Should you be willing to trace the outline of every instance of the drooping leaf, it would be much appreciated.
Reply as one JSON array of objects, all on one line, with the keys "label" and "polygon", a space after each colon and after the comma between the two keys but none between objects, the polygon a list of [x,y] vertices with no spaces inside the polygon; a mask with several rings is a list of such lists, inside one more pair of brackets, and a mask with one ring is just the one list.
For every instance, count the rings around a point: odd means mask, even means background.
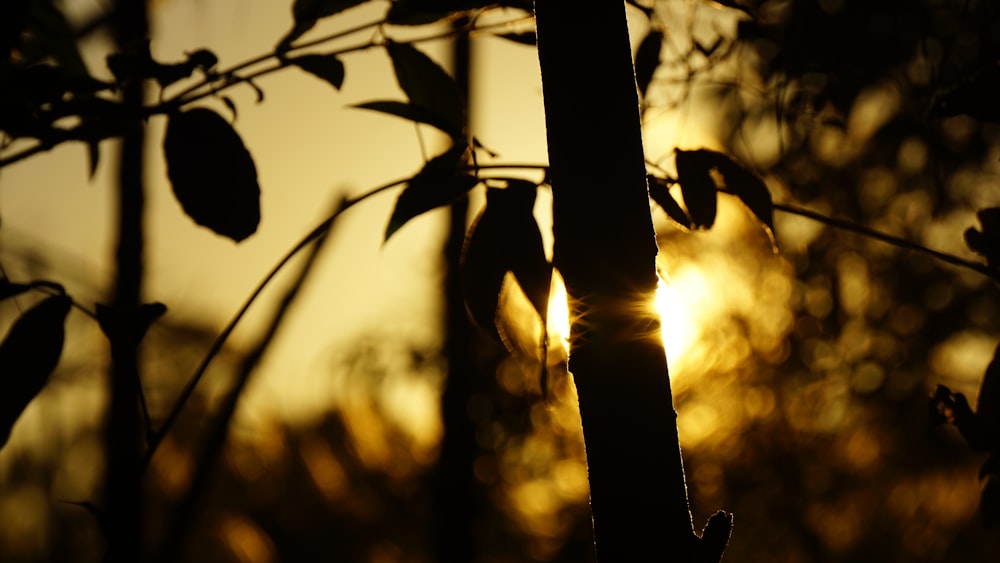
[{"label": "drooping leaf", "polygon": [[308,54],[290,59],[290,62],[307,72],[329,83],[339,90],[343,83],[345,75],[345,69],[341,60],[334,54],[328,54],[324,55],[316,54]]},{"label": "drooping leaf", "polygon": [[496,313],[499,300],[508,266],[496,257],[498,249],[504,248],[504,231],[502,222],[498,221],[494,213],[489,212],[491,195],[496,188],[488,188],[487,193],[487,205],[472,222],[463,247],[461,259],[461,277],[467,313],[472,321],[496,341],[502,343],[510,350],[510,346],[503,336],[496,322]]},{"label": "drooping leaf", "polygon": [[651,30],[646,36],[640,44],[635,57],[635,72],[637,85],[641,95],[645,96],[648,88],[652,81],[656,69],[660,64],[660,59],[663,40],[663,35],[662,31],[656,30]]},{"label": "drooping leaf", "polygon": [[411,219],[435,208],[450,204],[481,181],[477,178],[462,171],[457,167],[466,149],[465,145],[455,144],[451,149],[427,162],[421,170],[409,181],[397,200],[386,229],[384,240],[386,241]]},{"label": "drooping leaf", "polygon": [[977,214],[982,227],[981,231],[971,227],[964,232],[965,241],[970,249],[984,257],[988,266],[994,268],[1000,266],[1000,207],[981,209]]},{"label": "drooping leaf", "polygon": [[237,133],[228,122],[214,111],[204,108],[195,108],[191,110],[170,114],[163,145],[168,174],[174,193],[186,214],[197,223],[238,243],[255,232],[260,220],[260,191],[253,159]]},{"label": "drooping leaf", "polygon": [[45,299],[21,315],[10,329],[0,346],[0,449],[6,444],[13,426],[29,403],[43,388],[57,365],[62,352],[64,340],[64,323],[71,306],[71,299],[65,295],[55,295]]},{"label": "drooping leaf", "polygon": [[774,236],[774,204],[770,193],[762,179],[755,174],[741,166],[722,153],[715,153],[717,161],[716,167],[723,179],[727,191],[737,196],[741,201],[759,221],[767,234],[771,243],[773,251],[777,252],[776,240]]},{"label": "drooping leaf", "polygon": [[510,180],[505,189],[491,188],[487,190],[486,205],[469,230],[462,256],[462,277],[467,309],[473,321],[509,348],[509,344],[497,328],[496,319],[498,301],[506,274],[510,272],[538,314],[543,326],[546,321],[553,266],[546,259],[542,238],[533,214],[534,201],[537,187],[535,183],[523,180]]},{"label": "drooping leaf", "polygon": [[295,0],[292,10],[294,22],[293,27],[290,31],[279,43],[277,48],[279,52],[287,51],[293,42],[313,27],[319,19],[331,16],[368,1],[369,0]]},{"label": "drooping leaf", "polygon": [[535,309],[544,325],[547,319],[548,305],[552,279],[552,267],[546,258],[542,237],[533,214],[537,184],[524,180],[509,180],[506,189],[493,193],[493,206],[500,209],[508,230],[509,252],[507,259],[510,270]]},{"label": "drooping leaf", "polygon": [[711,174],[715,164],[711,151],[701,149],[692,151],[676,150],[676,168],[683,198],[695,229],[710,228],[714,223],[717,210],[717,185]]},{"label": "drooping leaf", "polygon": [[649,194],[653,201],[659,205],[674,222],[685,230],[691,230],[693,226],[690,218],[669,192],[669,186],[666,180],[650,175],[647,176]]},{"label": "drooping leaf", "polygon": [[386,100],[361,103],[353,106],[360,109],[366,109],[400,117],[407,120],[419,123],[425,123],[431,125],[444,132],[448,133],[451,125],[439,115],[419,106],[404,102]]},{"label": "drooping leaf", "polygon": [[423,108],[439,117],[442,123],[448,124],[446,131],[455,139],[462,138],[465,127],[464,103],[458,86],[453,77],[446,72],[435,62],[423,52],[409,44],[391,42],[385,47],[391,59],[398,83],[412,105]]}]

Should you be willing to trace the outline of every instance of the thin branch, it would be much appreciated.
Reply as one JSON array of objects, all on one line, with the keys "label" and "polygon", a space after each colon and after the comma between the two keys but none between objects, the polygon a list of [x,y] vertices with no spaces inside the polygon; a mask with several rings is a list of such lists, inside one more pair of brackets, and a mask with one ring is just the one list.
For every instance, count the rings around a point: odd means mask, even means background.
[{"label": "thin branch", "polygon": [[[209,430],[204,451],[201,455],[189,489],[173,517],[163,546],[159,554],[159,560],[165,563],[175,561],[182,552],[184,540],[194,521],[197,507],[208,486],[213,471],[222,452],[229,430],[230,423],[235,413],[242,394],[261,359],[276,335],[310,273],[330,233],[331,221],[314,240],[313,248],[295,281],[285,293],[269,325],[258,342],[246,356],[240,366],[235,383],[223,399],[219,414]],[[345,209],[348,202],[343,200],[330,217],[336,218]]]},{"label": "thin branch", "polygon": [[216,339],[194,373],[185,385],[165,421],[157,431],[151,433],[148,446],[142,464],[143,470],[147,467],[162,441],[173,425],[212,361],[216,357],[239,322],[266,287],[291,260],[297,254],[311,243],[326,234],[340,214],[371,197],[408,181],[408,178],[385,184],[355,198],[346,200],[333,214],[321,222],[307,234],[278,261],[264,277]]},{"label": "thin branch", "polygon": [[[211,73],[200,82],[154,105],[144,107],[138,119],[146,119],[151,116],[168,113],[181,106],[209,97],[234,86],[245,83],[251,83],[255,79],[295,65],[288,56],[292,51],[298,51],[346,36],[370,27],[375,27],[385,24],[384,20],[374,23],[366,23],[304,43],[282,52],[274,51],[247,60],[221,72]],[[58,138],[39,140],[36,144],[6,157],[0,157],[0,169],[38,154],[46,152],[67,141],[79,140],[80,133],[86,124],[82,124],[59,132]],[[363,44],[356,45],[333,51],[329,54],[337,56],[383,46],[385,41],[370,41]],[[397,43],[414,44],[444,39],[453,36],[455,31],[447,31]],[[234,73],[274,59],[278,63],[242,76],[235,76]],[[480,32],[492,29],[505,27],[524,18],[487,25],[471,30]]]},{"label": "thin branch", "polygon": [[833,218],[804,208],[787,204],[775,203],[773,208],[786,213],[793,214],[808,218],[835,228],[857,233],[901,248],[925,254],[943,262],[975,271],[996,281],[1000,281],[1000,273],[993,270],[982,264],[929,248],[920,244],[846,220]]}]

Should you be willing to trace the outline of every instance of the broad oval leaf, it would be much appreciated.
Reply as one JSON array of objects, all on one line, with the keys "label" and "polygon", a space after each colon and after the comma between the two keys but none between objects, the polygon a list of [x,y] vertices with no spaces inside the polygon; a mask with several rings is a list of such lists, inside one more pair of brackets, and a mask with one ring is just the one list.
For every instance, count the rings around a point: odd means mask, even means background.
[{"label": "broad oval leaf", "polygon": [[57,365],[62,352],[64,340],[64,323],[71,306],[71,299],[65,295],[56,295],[45,299],[21,315],[13,325],[0,346],[0,449],[7,443],[11,429],[26,407],[43,388]]},{"label": "broad oval leaf", "polygon": [[308,54],[290,59],[288,61],[305,71],[329,83],[339,90],[343,83],[345,75],[345,69],[341,60],[334,54]]},{"label": "broad oval leaf", "polygon": [[237,133],[225,119],[213,111],[205,108],[197,108],[170,115],[163,144],[168,174],[175,195],[187,215],[197,223],[237,242],[244,240],[256,231],[260,220],[260,191],[253,159]]},{"label": "broad oval leaf", "polygon": [[409,103],[389,100],[381,100],[358,104],[353,107],[361,109],[366,109],[399,117],[413,122],[429,124],[448,134],[451,125],[440,116],[424,108]]},{"label": "broad oval leaf", "polygon": [[446,124],[444,131],[456,139],[462,139],[465,128],[465,116],[464,103],[458,86],[454,79],[426,54],[409,44],[389,42],[385,47],[391,59],[398,83],[412,105],[420,107],[437,116],[442,124]]},{"label": "broad oval leaf", "polygon": [[432,159],[409,181],[397,200],[386,229],[384,241],[388,239],[412,218],[438,207],[451,204],[481,181],[476,177],[460,171],[457,165],[466,149],[465,145],[457,144],[446,152]]},{"label": "broad oval leaf", "polygon": [[662,31],[656,30],[652,30],[646,36],[640,44],[635,57],[635,71],[637,86],[642,96],[645,96],[648,88],[652,81],[656,69],[660,64],[660,59],[663,40],[663,35]]},{"label": "broad oval leaf", "polygon": [[717,185],[711,175],[711,171],[715,166],[711,151],[701,149],[692,151],[676,150],[676,168],[683,198],[694,228],[710,228],[714,223],[717,210]]},{"label": "broad oval leaf", "polygon": [[486,205],[470,228],[462,254],[462,280],[467,309],[473,321],[510,349],[511,345],[498,328],[496,318],[499,299],[507,272],[511,273],[544,324],[546,320],[552,277],[552,266],[546,259],[542,238],[533,214],[536,189],[536,183],[521,180],[510,180],[506,189],[491,188],[487,190]]},{"label": "broad oval leaf", "polygon": [[292,29],[279,43],[277,50],[281,52],[288,50],[293,42],[314,26],[319,19],[331,16],[353,7],[367,2],[369,0],[295,0],[292,9],[294,24]]}]

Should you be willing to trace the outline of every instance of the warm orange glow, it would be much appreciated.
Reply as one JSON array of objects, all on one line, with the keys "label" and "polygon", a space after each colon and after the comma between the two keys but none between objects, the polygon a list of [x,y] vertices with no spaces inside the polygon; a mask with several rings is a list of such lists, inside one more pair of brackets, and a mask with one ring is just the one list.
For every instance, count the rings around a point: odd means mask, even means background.
[{"label": "warm orange glow", "polygon": [[564,282],[559,272],[554,270],[547,314],[548,316],[547,327],[550,349],[560,345],[565,349],[568,348],[570,329],[568,298]]}]

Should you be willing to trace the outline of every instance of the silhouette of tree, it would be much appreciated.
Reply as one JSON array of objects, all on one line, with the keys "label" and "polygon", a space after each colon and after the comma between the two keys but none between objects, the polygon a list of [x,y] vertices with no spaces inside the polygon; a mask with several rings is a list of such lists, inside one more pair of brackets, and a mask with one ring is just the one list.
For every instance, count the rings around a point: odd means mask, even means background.
[{"label": "silhouette of tree", "polygon": [[[108,423],[77,438],[81,448],[106,447],[103,492],[61,505],[52,528],[75,538],[43,549],[49,558],[72,558],[74,545],[114,560],[314,559],[317,553],[348,560],[580,560],[598,555],[602,562],[664,558],[683,561],[754,560],[826,561],[985,560],[996,545],[971,518],[996,523],[996,367],[980,352],[996,341],[997,221],[995,175],[998,10],[988,2],[710,1],[686,3],[687,21],[674,3],[576,3],[540,0],[535,7],[551,162],[535,165],[480,163],[487,153],[468,126],[460,69],[448,74],[420,49],[424,40],[488,34],[533,44],[535,35],[509,31],[533,10],[529,2],[395,0],[378,20],[310,40],[315,23],[367,3],[363,0],[295,0],[293,27],[269,53],[225,69],[209,50],[192,51],[179,61],[158,61],[150,53],[144,3],[118,2],[94,21],[74,30],[51,0],[10,1],[0,13],[2,167],[71,141],[87,144],[93,171],[105,139],[120,139],[118,241],[112,300],[94,307],[43,273],[0,277],[0,300],[34,305],[15,312],[0,350],[0,413],[8,431],[46,385],[62,353],[64,327],[80,331],[70,306],[89,315],[111,346]],[[246,85],[265,97],[257,78],[295,66],[340,89],[345,76],[342,54],[384,48],[406,100],[372,100],[357,107],[434,127],[449,141],[414,174],[344,202],[285,254],[220,336],[193,335],[202,353],[192,378],[153,390],[156,370],[137,353],[145,337],[166,329],[163,304],[143,302],[143,128],[154,115],[167,120],[163,154],[175,198],[193,222],[237,243],[255,234],[261,211],[255,163],[229,119],[194,102],[210,99],[236,113],[228,88]],[[308,264],[286,292],[262,338],[239,358],[227,357],[226,339],[265,286],[298,253],[318,250],[341,214],[379,192],[402,186],[383,238],[429,210],[454,205],[446,256],[447,344],[445,351],[393,351],[401,366],[383,366],[386,352],[365,348],[340,368],[361,398],[311,428],[274,427],[255,441],[238,441],[229,428],[243,390],[307,277]],[[699,335],[716,354],[668,379],[659,319],[651,312],[660,267],[668,274],[683,258],[729,272],[731,284],[707,290],[721,314]],[[435,470],[400,424],[376,423],[378,439],[360,437],[351,417],[391,421],[379,385],[401,373],[440,373],[439,361],[449,364],[441,405],[445,427]],[[671,113],[702,110],[712,106],[718,144],[643,151],[640,129]],[[88,74],[74,39],[105,25],[115,39],[107,83]],[[565,281],[571,316],[569,364],[547,332],[554,266]],[[59,464],[17,457],[9,482],[50,491]],[[549,264],[533,214],[536,192],[552,189],[554,258]],[[200,385],[210,364],[225,359],[234,376],[212,410]],[[632,64],[625,10],[649,25]],[[485,205],[466,232],[466,193],[485,189]],[[361,29],[371,38],[323,54],[311,50]],[[466,313],[490,342],[470,357]],[[495,8],[514,15],[501,25],[480,24],[479,16]],[[980,455],[971,453],[954,434],[927,424],[950,421]],[[957,355],[981,361],[969,374],[953,375]],[[688,473],[681,462],[675,399],[679,409]],[[536,501],[533,515],[511,500],[520,495]],[[719,505],[741,518],[729,547],[730,517]],[[545,170],[541,183],[521,177],[525,170]],[[561,497],[542,485],[563,479]],[[588,479],[571,486],[585,459]],[[201,413],[212,421],[203,429],[190,421]],[[740,306],[732,292],[751,287]],[[447,31],[420,25],[450,21]],[[691,523],[710,522],[700,537]],[[734,220],[733,203],[749,212]]]}]

